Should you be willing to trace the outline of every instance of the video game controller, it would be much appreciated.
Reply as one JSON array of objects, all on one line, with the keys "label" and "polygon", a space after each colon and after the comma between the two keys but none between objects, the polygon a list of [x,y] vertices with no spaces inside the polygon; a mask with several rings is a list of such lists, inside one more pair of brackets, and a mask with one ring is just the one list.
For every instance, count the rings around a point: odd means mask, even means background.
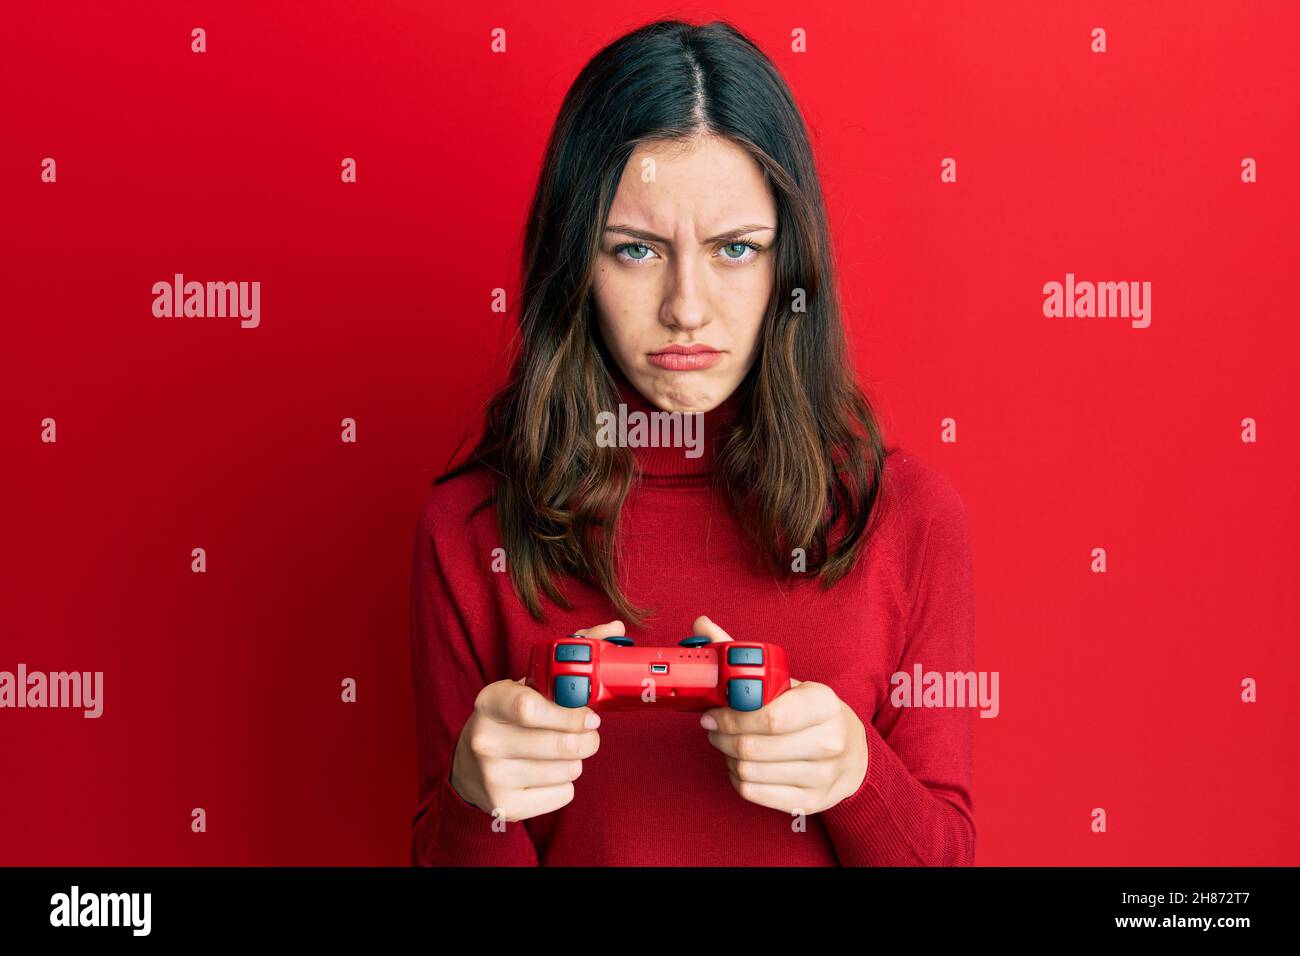
[{"label": "video game controller", "polygon": [[596,711],[643,710],[647,708],[700,712],[723,705],[739,711],[756,711],[791,688],[785,648],[761,642],[711,642],[707,637],[686,637],[676,646],[635,647],[632,639],[622,636],[598,640],[574,636],[541,641],[533,646],[525,683],[558,705],[571,708],[589,707]]}]

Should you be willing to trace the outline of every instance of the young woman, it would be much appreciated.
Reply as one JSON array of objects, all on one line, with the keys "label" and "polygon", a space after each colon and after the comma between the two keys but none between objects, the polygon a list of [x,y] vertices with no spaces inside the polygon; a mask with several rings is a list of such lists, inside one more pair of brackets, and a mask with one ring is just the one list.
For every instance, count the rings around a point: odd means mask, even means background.
[{"label": "young woman", "polygon": [[[974,600],[969,535],[963,502],[948,481],[909,452],[885,448],[872,408],[856,384],[841,327],[825,211],[805,128],[784,80],[755,45],[728,25],[661,21],[617,39],[585,67],[563,100],[527,224],[519,351],[508,383],[489,406],[483,437],[465,461],[438,479],[418,523],[413,573],[411,646],[419,736],[420,802],[413,819],[412,861],[421,865],[967,865],[974,855],[971,710],[915,705],[912,693],[890,693],[903,677],[973,670]],[[785,647],[794,681],[791,690],[755,710],[605,712],[559,706],[522,682],[533,643],[574,634],[675,647],[684,636],[769,642]],[[702,414],[703,430],[693,448],[601,441],[598,414],[630,412]]]}]

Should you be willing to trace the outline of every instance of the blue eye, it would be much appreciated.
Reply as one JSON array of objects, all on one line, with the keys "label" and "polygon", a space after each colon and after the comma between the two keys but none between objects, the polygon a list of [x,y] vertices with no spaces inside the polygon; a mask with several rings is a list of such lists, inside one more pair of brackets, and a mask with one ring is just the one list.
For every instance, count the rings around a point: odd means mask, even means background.
[{"label": "blue eye", "polygon": [[[720,247],[723,251],[721,258],[728,262],[738,264],[746,264],[754,260],[763,247],[747,240],[727,243]],[[621,243],[612,248],[612,252],[620,261],[640,263],[650,261],[651,255],[658,256],[654,249],[645,243]],[[752,251],[752,255],[745,254]]]},{"label": "blue eye", "polygon": [[628,258],[633,261],[644,261],[652,250],[647,246],[641,243],[625,243],[615,247],[614,251],[615,255],[619,255],[623,250],[632,249],[644,250],[643,255],[629,255]]},{"label": "blue eye", "polygon": [[[754,243],[745,241],[737,241],[739,242],[728,243],[722,247],[724,251],[724,257],[731,261],[741,262],[744,261],[751,261],[753,257],[743,258],[745,249],[753,250],[756,256],[761,247]],[[740,249],[741,255],[733,256],[725,253],[727,249]]]}]

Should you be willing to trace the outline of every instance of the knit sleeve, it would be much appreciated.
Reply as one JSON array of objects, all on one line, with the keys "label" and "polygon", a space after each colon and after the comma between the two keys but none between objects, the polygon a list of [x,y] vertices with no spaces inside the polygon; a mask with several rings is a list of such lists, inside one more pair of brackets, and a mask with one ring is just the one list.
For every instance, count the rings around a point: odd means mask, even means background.
[{"label": "knit sleeve", "polygon": [[[858,714],[866,728],[868,771],[857,792],[819,814],[843,866],[964,866],[973,864],[975,844],[972,791],[973,723],[975,712],[971,706],[899,706],[894,697],[903,693],[891,683],[890,692],[874,716]],[[896,671],[913,681],[918,665],[921,673],[974,672],[974,591],[970,533],[964,503],[946,478],[930,482],[930,519],[925,532],[909,621]]]},{"label": "knit sleeve", "polygon": [[488,682],[470,637],[470,630],[446,574],[447,565],[439,556],[434,526],[438,505],[427,505],[417,525],[411,582],[410,647],[414,686],[418,762],[419,800],[412,819],[411,859],[414,866],[537,866],[538,856],[524,822],[495,822],[490,814],[465,800],[450,782],[451,762],[460,733],[472,713],[477,694]]}]

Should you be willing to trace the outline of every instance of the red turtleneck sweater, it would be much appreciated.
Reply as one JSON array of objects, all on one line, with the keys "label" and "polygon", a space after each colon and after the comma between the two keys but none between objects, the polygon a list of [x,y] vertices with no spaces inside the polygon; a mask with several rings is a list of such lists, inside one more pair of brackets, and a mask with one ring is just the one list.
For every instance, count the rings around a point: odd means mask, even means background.
[{"label": "red turtleneck sweater", "polygon": [[[718,428],[735,412],[732,400],[705,416],[704,454],[689,459],[682,448],[634,448],[643,474],[628,497],[618,528],[623,586],[633,603],[655,609],[646,627],[627,631],[638,645],[675,645],[703,613],[737,639],[783,644],[795,679],[825,683],[854,710],[866,728],[869,758],[866,777],[857,792],[795,827],[791,815],[744,800],[731,786],[724,755],[713,747],[694,713],[603,712],[598,752],[585,760],[569,805],[494,832],[491,815],[464,800],[449,782],[451,758],[478,691],[489,682],[523,677],[531,645],[618,617],[599,590],[575,580],[561,583],[574,611],[548,606],[546,624],[535,622],[516,598],[507,572],[493,573],[493,549],[502,547],[492,508],[469,518],[470,509],[491,491],[491,475],[480,469],[434,487],[417,523],[412,582],[411,643],[418,740],[418,804],[412,821],[412,862],[417,865],[612,865],[683,866],[970,865],[974,854],[972,783],[973,708],[895,706],[889,698],[895,672],[971,672],[974,668],[974,592],[969,531],[963,501],[948,480],[905,449],[889,449],[879,504],[885,510],[855,569],[828,591],[817,581],[783,582],[753,568],[746,540],[710,480]],[[621,376],[615,376],[628,410],[655,411]]]}]

